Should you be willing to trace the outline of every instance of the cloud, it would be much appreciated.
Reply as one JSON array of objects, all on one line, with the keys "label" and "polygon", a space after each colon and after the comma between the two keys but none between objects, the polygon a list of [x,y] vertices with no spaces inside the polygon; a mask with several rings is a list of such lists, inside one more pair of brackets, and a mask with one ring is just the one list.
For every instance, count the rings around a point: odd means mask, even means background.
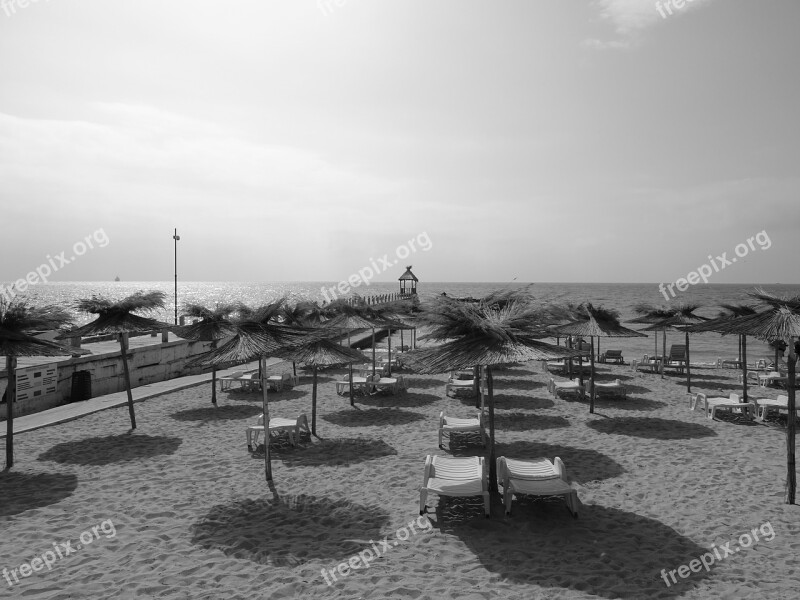
[{"label": "cloud", "polygon": [[643,31],[668,19],[680,17],[713,1],[714,0],[682,0],[682,8],[677,8],[672,0],[596,0],[592,3],[597,8],[602,19],[611,23],[615,31],[621,39],[605,41],[597,39],[589,39],[582,42],[585,47],[601,49],[626,49],[634,46],[640,42]]}]

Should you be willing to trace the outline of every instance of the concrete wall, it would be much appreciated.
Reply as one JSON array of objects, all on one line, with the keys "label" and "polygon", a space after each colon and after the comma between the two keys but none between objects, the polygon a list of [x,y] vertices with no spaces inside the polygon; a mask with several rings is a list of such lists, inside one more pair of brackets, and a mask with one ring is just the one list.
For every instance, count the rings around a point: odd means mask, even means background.
[{"label": "concrete wall", "polygon": [[[101,355],[93,355],[68,359],[58,363],[58,389],[56,393],[43,398],[35,398],[15,403],[15,416],[22,416],[64,404],[69,402],[72,390],[72,375],[77,371],[87,370],[91,373],[92,397],[100,396],[125,390],[124,375],[120,351]],[[206,352],[210,349],[211,342],[192,342],[182,340],[153,345],[128,350],[129,367],[132,387],[200,373],[205,370],[196,367],[190,369],[185,367],[186,362],[193,357]],[[1,403],[0,408],[0,420],[5,420],[7,413],[6,403]],[[7,374],[3,370],[1,390],[7,386]]]}]

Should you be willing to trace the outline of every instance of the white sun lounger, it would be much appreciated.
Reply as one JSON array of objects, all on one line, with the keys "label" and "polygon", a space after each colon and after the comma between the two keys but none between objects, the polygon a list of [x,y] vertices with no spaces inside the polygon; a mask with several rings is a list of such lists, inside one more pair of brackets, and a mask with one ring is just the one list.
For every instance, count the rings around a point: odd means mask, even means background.
[{"label": "white sun lounger", "polygon": [[498,485],[502,488],[506,514],[510,514],[513,495],[530,495],[544,497],[563,497],[572,516],[577,517],[578,498],[576,490],[570,486],[567,479],[566,468],[562,460],[557,456],[552,463],[548,458],[538,458],[530,460],[516,460],[500,456],[497,460],[497,469]]},{"label": "white sun lounger", "polygon": [[[287,431],[291,445],[294,446],[299,437],[301,427],[311,435],[306,415],[301,413],[296,420],[276,417],[270,419],[269,426],[270,435],[274,432]],[[252,451],[253,446],[257,445],[260,434],[264,432],[264,417],[263,413],[260,417],[257,425],[248,426],[246,432],[248,449]]]},{"label": "white sun lounger", "polygon": [[228,375],[218,378],[220,383],[220,390],[223,391],[228,390],[231,386],[233,382],[238,382],[242,376],[243,378],[244,372],[242,371],[235,371]]},{"label": "white sun lounger", "polygon": [[447,435],[450,440],[450,434],[454,432],[479,432],[481,437],[482,444],[486,446],[486,437],[483,412],[481,409],[478,414],[478,418],[458,418],[445,416],[444,410],[440,413],[440,417],[438,434],[439,438],[439,447],[443,449],[443,435]]},{"label": "white sun lounger", "polygon": [[485,517],[490,517],[490,504],[488,488],[488,475],[486,471],[485,461],[483,457],[452,457],[433,455],[427,455],[425,464],[423,484],[420,490],[420,515],[426,513],[427,493],[435,493],[441,496],[460,497],[482,496],[484,505]]},{"label": "white sun lounger", "polygon": [[[788,395],[780,395],[775,399],[759,399],[754,401],[756,405],[756,409],[759,421],[763,422],[768,414],[769,410],[783,410],[788,411]],[[800,410],[800,405],[796,405],[796,410]]]},{"label": "white sun lounger", "polygon": [[756,413],[755,402],[749,402],[743,403],[739,401],[739,395],[732,392],[728,398],[720,397],[715,397],[709,398],[703,393],[698,393],[693,398],[691,407],[694,411],[702,401],[705,413],[708,418],[714,419],[718,410],[722,409],[731,411],[738,410],[747,410],[750,418],[754,418]]},{"label": "white sun lounger", "polygon": [[577,381],[562,381],[556,382],[552,377],[548,384],[548,389],[555,398],[560,393],[571,393],[577,395],[582,399],[585,395],[585,386],[581,386]]},{"label": "white sun lounger", "polygon": [[[625,398],[627,398],[627,388],[622,384],[620,379],[617,379],[613,382],[605,383],[595,382],[595,392],[596,396],[600,396],[602,394],[614,396],[621,395]],[[589,389],[591,393],[591,382],[589,382]]]}]

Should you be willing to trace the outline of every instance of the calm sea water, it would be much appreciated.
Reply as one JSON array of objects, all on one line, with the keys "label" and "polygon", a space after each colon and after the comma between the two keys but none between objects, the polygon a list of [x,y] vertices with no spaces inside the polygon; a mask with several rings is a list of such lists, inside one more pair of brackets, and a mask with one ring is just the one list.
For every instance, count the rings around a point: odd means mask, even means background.
[{"label": "calm sea water", "polygon": [[[728,285],[710,284],[693,286],[668,303],[655,284],[618,284],[535,283],[529,289],[536,297],[547,301],[579,303],[590,300],[594,305],[619,310],[623,322],[635,317],[634,306],[641,303],[664,305],[679,302],[690,302],[701,306],[697,314],[715,318],[721,309],[720,304],[752,303],[747,294],[755,290],[755,285]],[[208,305],[218,302],[240,301],[255,306],[285,296],[291,301],[303,299],[322,301],[321,287],[334,287],[337,282],[178,282],[178,304],[193,301]],[[166,308],[151,316],[171,323],[174,318],[174,281],[162,282],[72,282],[40,284],[33,287],[23,295],[35,304],[55,303],[71,309],[77,299],[98,294],[118,299],[139,290],[162,290],[168,295]],[[499,289],[525,287],[522,283],[419,282],[418,292],[422,301],[443,293],[459,297],[480,297]],[[692,362],[714,362],[718,356],[732,358],[738,354],[737,338],[710,333],[693,335],[691,339]],[[648,338],[600,339],[601,352],[605,348],[622,349],[627,360],[655,353],[653,333]],[[399,283],[372,283],[354,290],[363,296],[399,292]],[[748,359],[771,357],[775,354],[767,345],[754,339],[748,339]],[[800,295],[800,285],[769,285],[762,289],[781,295]],[[683,343],[683,334],[671,331],[667,336],[667,349],[671,343]],[[76,313],[77,324],[87,322],[91,317]],[[660,355],[662,345],[659,333],[658,349]],[[631,325],[635,330],[642,326]]]}]

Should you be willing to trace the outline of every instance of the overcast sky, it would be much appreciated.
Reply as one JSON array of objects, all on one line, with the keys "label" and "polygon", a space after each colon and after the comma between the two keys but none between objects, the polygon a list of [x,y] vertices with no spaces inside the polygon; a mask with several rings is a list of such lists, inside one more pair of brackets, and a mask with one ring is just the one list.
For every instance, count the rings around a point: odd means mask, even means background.
[{"label": "overcast sky", "polygon": [[[173,228],[178,227],[179,274],[183,280],[340,280],[387,254],[393,264],[374,280],[395,281],[408,263],[423,281],[671,282],[756,236],[739,260],[714,276],[714,283],[797,283],[800,229],[800,3],[795,0],[694,0],[679,8],[646,0],[265,0],[213,2],[198,0],[3,0],[0,16],[0,280],[15,280],[63,252],[54,280],[170,280],[173,273]],[[96,248],[75,257],[75,244],[88,235]],[[396,265],[396,249],[414,238],[417,251],[402,248]]]}]

